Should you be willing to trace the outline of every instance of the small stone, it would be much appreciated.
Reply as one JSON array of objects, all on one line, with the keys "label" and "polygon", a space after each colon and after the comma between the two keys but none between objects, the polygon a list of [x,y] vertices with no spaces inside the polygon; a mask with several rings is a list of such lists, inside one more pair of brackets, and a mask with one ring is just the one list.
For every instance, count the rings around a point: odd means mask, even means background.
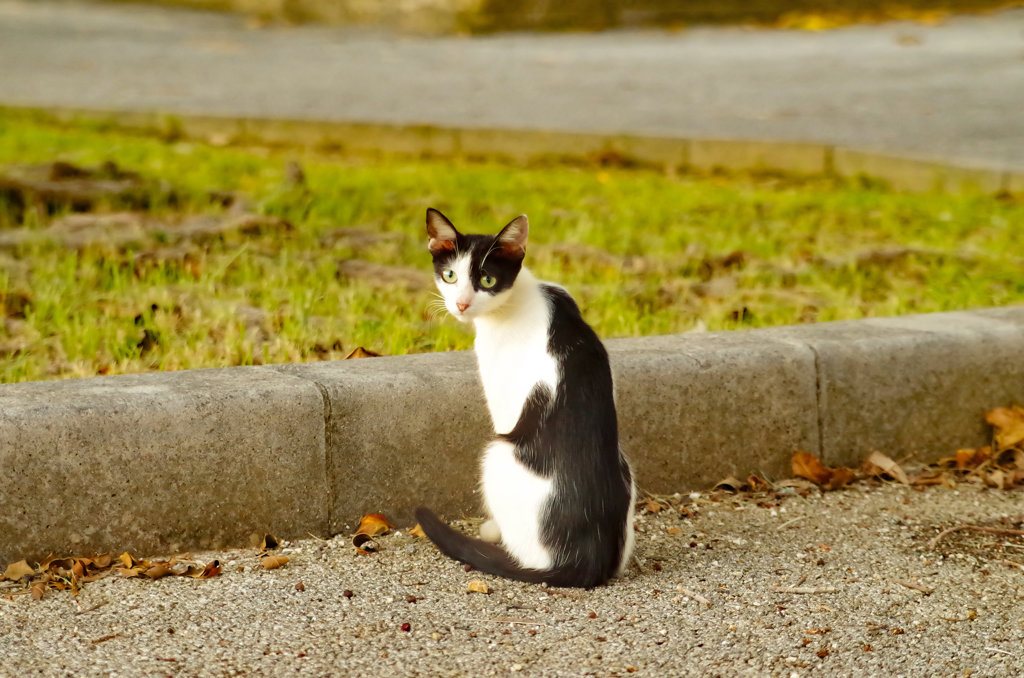
[{"label": "small stone", "polygon": [[342,594],[345,598],[352,598],[354,594],[353,591],[345,589]]}]

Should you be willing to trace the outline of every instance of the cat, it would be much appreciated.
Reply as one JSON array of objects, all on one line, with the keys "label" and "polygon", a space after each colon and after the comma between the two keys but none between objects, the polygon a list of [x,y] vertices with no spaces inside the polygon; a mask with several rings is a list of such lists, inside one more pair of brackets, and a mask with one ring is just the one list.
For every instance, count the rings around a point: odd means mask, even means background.
[{"label": "cat", "polygon": [[632,552],[635,485],[629,463],[620,450],[611,372],[605,348],[565,288],[537,280],[523,264],[529,227],[525,214],[513,219],[496,235],[462,235],[442,213],[430,207],[425,216],[437,286],[448,312],[461,322],[472,322],[476,328],[475,351],[486,400],[497,436],[483,451],[481,488],[490,518],[481,529],[481,539],[472,538],[448,526],[426,507],[415,511],[422,530],[443,553],[480,571],[520,581],[589,588],[623,574]]}]

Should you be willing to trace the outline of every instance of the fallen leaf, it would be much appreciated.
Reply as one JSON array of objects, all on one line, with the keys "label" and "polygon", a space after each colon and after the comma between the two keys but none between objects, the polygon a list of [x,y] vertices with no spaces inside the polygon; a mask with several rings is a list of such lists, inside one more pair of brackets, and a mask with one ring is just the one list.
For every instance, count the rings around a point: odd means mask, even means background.
[{"label": "fallen leaf", "polygon": [[173,574],[170,563],[166,562],[158,562],[153,564],[142,573],[150,579],[155,580]]},{"label": "fallen leaf", "polygon": [[219,576],[221,573],[221,565],[219,560],[215,559],[207,564],[202,570],[197,573],[185,573],[194,578],[207,579]]},{"label": "fallen leaf", "polygon": [[366,534],[359,533],[354,536],[353,543],[359,555],[365,555],[379,551],[379,546],[376,541]]},{"label": "fallen leaf", "polygon": [[802,451],[798,451],[794,453],[792,460],[792,468],[794,475],[810,480],[820,486],[828,483],[831,477],[830,470],[821,463],[814,455]]},{"label": "fallen leaf", "polygon": [[413,536],[420,537],[427,537],[418,522],[414,527],[409,530],[409,534]]},{"label": "fallen leaf", "polygon": [[355,533],[357,535],[361,535],[375,536],[386,533],[394,527],[383,514],[377,513],[372,513],[363,516]]},{"label": "fallen leaf", "polygon": [[991,448],[987,446],[979,449],[960,449],[956,451],[955,462],[957,470],[971,470],[988,461],[991,455]]},{"label": "fallen leaf", "polygon": [[1024,441],[1024,408],[1016,405],[1010,408],[998,408],[986,414],[986,421],[997,429],[995,433],[995,440],[999,450],[1005,450],[1016,446]]},{"label": "fallen leaf", "polygon": [[653,499],[647,499],[644,505],[644,509],[648,512],[658,514],[662,509],[662,505],[658,502]]},{"label": "fallen leaf", "polygon": [[122,563],[124,567],[130,569],[135,567],[140,563],[137,561],[127,552],[123,552],[119,558]]},{"label": "fallen leaf", "polygon": [[467,588],[468,592],[473,592],[485,594],[491,594],[491,589],[484,581],[478,580],[473,580],[468,583]]},{"label": "fallen leaf", "polygon": [[381,354],[367,350],[360,346],[352,350],[349,354],[345,356],[344,360],[353,359],[380,357]]},{"label": "fallen leaf", "polygon": [[24,559],[15,563],[9,564],[4,573],[3,578],[9,580],[18,580],[26,576],[30,576],[35,574],[35,570]]},{"label": "fallen leaf", "polygon": [[290,557],[283,555],[277,555],[273,556],[266,556],[260,559],[260,562],[264,569],[268,570],[277,569],[290,561]]},{"label": "fallen leaf", "polygon": [[856,478],[856,474],[850,469],[844,467],[830,468],[823,465],[814,455],[802,451],[798,451],[793,454],[792,467],[794,475],[810,480],[825,490],[837,490]]},{"label": "fallen leaf", "polygon": [[889,457],[877,451],[873,451],[869,456],[865,463],[880,469],[884,474],[888,475],[902,484],[909,485],[910,483],[908,476],[899,465]]},{"label": "fallen leaf", "polygon": [[738,492],[742,491],[744,487],[744,483],[733,476],[729,476],[715,484],[713,488],[715,490],[721,490],[731,492]]},{"label": "fallen leaf", "polygon": [[279,540],[274,536],[270,534],[266,534],[262,539],[260,547],[260,551],[263,552],[270,550],[275,549],[279,546]]},{"label": "fallen leaf", "polygon": [[33,582],[30,588],[30,594],[33,600],[41,600],[44,594],[47,584],[47,579],[41,579]]}]

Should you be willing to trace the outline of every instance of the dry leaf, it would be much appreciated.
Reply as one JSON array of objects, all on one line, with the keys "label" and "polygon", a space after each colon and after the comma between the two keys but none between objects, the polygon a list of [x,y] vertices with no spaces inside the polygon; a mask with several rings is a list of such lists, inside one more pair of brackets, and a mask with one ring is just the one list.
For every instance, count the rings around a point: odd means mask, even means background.
[{"label": "dry leaf", "polygon": [[871,453],[865,463],[875,466],[883,472],[899,482],[906,485],[910,484],[908,476],[899,465],[889,457],[877,451]]},{"label": "dry leaf", "polygon": [[186,574],[191,577],[205,579],[216,577],[221,574],[221,566],[220,561],[215,559],[207,564],[202,570],[194,573],[186,571]]},{"label": "dry leaf", "polygon": [[354,536],[353,543],[359,555],[365,555],[379,551],[379,546],[376,541],[366,534],[359,533]]},{"label": "dry leaf", "polygon": [[278,568],[289,562],[290,558],[284,555],[277,555],[273,556],[266,556],[260,559],[260,563],[266,570],[270,570]]},{"label": "dry leaf", "polygon": [[361,535],[375,536],[386,533],[394,527],[383,514],[377,513],[366,514],[361,520],[360,525],[354,534]]},{"label": "dry leaf", "polygon": [[42,599],[47,585],[47,579],[41,579],[33,582],[31,585],[30,592],[32,599],[37,601]]},{"label": "dry leaf", "polygon": [[722,490],[730,492],[741,492],[744,486],[743,482],[732,476],[729,476],[716,484],[713,488],[715,490]]},{"label": "dry leaf", "polygon": [[957,450],[955,459],[956,469],[965,471],[976,468],[989,460],[991,453],[991,448],[987,446],[979,449],[963,449]]},{"label": "dry leaf", "polygon": [[279,540],[274,536],[270,534],[266,534],[262,539],[260,547],[260,551],[263,552],[270,550],[275,549],[279,546]]},{"label": "dry leaf", "polygon": [[996,428],[995,439],[999,450],[1006,450],[1024,442],[1024,408],[1016,405],[1011,408],[998,408],[986,414],[986,421]]},{"label": "dry leaf", "polygon": [[344,358],[345,360],[352,359],[380,357],[381,354],[371,351],[369,351],[360,346],[354,349]]},{"label": "dry leaf", "polygon": [[662,509],[662,505],[658,502],[653,499],[647,499],[644,505],[644,509],[648,512],[658,514]]},{"label": "dry leaf", "polygon": [[24,559],[15,563],[9,564],[4,573],[3,578],[9,580],[17,580],[27,576],[35,575],[35,570]]},{"label": "dry leaf", "polygon": [[484,581],[478,580],[473,580],[468,583],[467,588],[468,592],[474,592],[478,593],[487,594],[491,593],[491,589]]},{"label": "dry leaf", "polygon": [[792,460],[792,468],[794,475],[810,480],[820,486],[827,484],[831,477],[831,472],[813,455],[802,451],[798,451],[794,453]]},{"label": "dry leaf", "polygon": [[856,474],[850,469],[844,467],[830,468],[823,465],[814,455],[802,451],[798,451],[793,454],[792,465],[794,475],[810,480],[826,490],[837,490],[856,478]]},{"label": "dry leaf", "polygon": [[418,522],[414,527],[409,530],[409,534],[413,536],[420,537],[427,537]]},{"label": "dry leaf", "polygon": [[143,572],[145,576],[153,580],[174,574],[169,563],[167,562],[158,562],[153,564]]}]

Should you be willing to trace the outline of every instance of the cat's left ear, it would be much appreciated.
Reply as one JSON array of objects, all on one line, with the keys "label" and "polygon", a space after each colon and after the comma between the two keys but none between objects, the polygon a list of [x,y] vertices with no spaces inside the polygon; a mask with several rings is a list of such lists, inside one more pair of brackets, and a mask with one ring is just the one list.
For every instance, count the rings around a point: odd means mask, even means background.
[{"label": "cat's left ear", "polygon": [[525,214],[517,217],[507,224],[496,237],[500,249],[501,255],[510,258],[523,258],[525,254],[526,245],[529,228],[528,219]]}]

